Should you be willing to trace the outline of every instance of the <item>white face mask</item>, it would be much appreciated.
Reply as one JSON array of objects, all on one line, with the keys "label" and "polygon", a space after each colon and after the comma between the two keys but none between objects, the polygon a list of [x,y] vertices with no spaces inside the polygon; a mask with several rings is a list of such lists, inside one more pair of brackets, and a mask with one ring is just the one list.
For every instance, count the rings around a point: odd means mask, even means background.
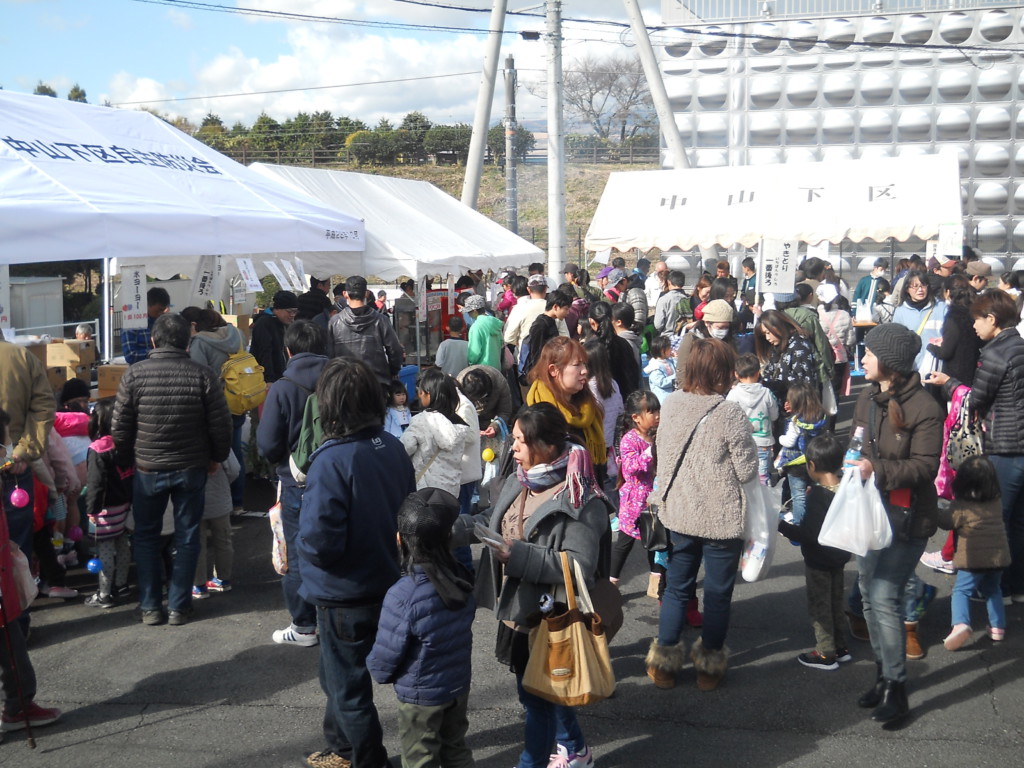
[{"label": "white face mask", "polygon": [[719,329],[715,328],[709,330],[712,337],[716,339],[723,340],[727,338],[730,329]]}]

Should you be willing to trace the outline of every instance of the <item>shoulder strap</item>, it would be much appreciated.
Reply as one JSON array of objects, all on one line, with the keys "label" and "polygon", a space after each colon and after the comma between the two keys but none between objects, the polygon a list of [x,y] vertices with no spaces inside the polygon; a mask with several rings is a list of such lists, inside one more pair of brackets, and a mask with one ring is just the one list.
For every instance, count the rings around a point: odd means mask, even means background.
[{"label": "shoulder strap", "polygon": [[566,593],[568,610],[571,611],[577,608],[577,604],[576,599],[572,576],[570,571],[569,556],[565,551],[560,551],[560,556],[564,582]]},{"label": "shoulder strap", "polygon": [[878,450],[875,432],[875,422],[878,409],[877,403],[872,398],[870,402],[868,426],[868,432],[870,449],[873,461],[877,462],[878,458]]},{"label": "shoulder strap", "polygon": [[917,334],[919,337],[926,326],[935,307],[935,305],[933,302],[932,306],[925,315],[919,326],[917,330]]},{"label": "shoulder strap", "polygon": [[667,498],[670,490],[680,470],[682,462],[695,435],[703,423],[709,418],[711,414],[724,400],[715,404],[696,425],[693,431],[687,440],[677,460],[676,465],[664,491],[663,498]]},{"label": "shoulder strap", "polygon": [[288,381],[308,394],[312,394],[314,390],[304,386],[293,379],[285,375],[280,378]]}]

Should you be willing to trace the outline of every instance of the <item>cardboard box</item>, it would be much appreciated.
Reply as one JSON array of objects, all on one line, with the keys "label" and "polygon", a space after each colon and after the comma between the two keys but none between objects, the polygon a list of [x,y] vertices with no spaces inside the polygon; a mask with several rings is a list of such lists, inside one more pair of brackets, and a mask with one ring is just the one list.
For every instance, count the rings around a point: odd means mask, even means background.
[{"label": "cardboard box", "polygon": [[85,341],[73,340],[56,340],[47,347],[47,364],[51,366],[71,366],[75,367],[86,366],[92,366],[96,361],[96,343],[92,340]]},{"label": "cardboard box", "polygon": [[[98,388],[101,392],[101,396],[115,395],[118,389],[121,378],[129,366],[126,364],[108,364],[99,366],[97,370],[98,374]],[[104,391],[108,395],[103,395]]]},{"label": "cardboard box", "polygon": [[117,394],[117,390],[106,390],[98,389],[94,391],[96,392],[94,399],[98,400],[108,398],[114,398]]},{"label": "cardboard box", "polygon": [[47,349],[48,345],[44,343],[30,343],[22,345],[25,349],[39,359],[43,366],[47,368]]},{"label": "cardboard box", "polygon": [[67,380],[67,375],[65,367],[51,367],[46,369],[46,374],[52,390],[55,392],[60,392]]},{"label": "cardboard box", "polygon": [[87,384],[91,384],[92,377],[91,372],[91,367],[85,365],[81,366],[65,365],[64,369],[68,380],[75,378],[79,378]]}]

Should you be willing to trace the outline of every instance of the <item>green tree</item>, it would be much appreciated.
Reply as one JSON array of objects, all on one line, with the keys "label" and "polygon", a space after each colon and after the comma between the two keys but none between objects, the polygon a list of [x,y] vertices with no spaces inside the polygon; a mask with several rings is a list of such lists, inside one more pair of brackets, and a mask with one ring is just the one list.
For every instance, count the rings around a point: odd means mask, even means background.
[{"label": "green tree", "polygon": [[470,126],[464,123],[452,125],[435,125],[426,132],[423,143],[423,148],[426,153],[433,156],[436,163],[447,163],[464,164],[467,160],[472,130]]},{"label": "green tree", "polygon": [[423,141],[426,133],[432,126],[431,122],[422,112],[414,111],[405,115],[400,126],[400,130],[408,131],[412,136],[414,144],[411,148],[403,149],[401,153],[406,162],[419,162],[425,159],[426,154],[423,150]]},{"label": "green tree", "polygon": [[347,116],[343,116],[336,119],[336,128],[339,135],[339,140],[342,145],[346,144],[347,140],[350,135],[359,131],[364,131],[368,130],[368,126],[363,121],[351,118]]},{"label": "green tree", "polygon": [[282,129],[279,123],[264,112],[262,112],[248,132],[249,145],[256,158],[263,160],[276,160],[283,147]]},{"label": "green tree", "polygon": [[375,163],[377,159],[377,138],[380,134],[367,130],[359,130],[349,135],[346,140],[346,147],[351,158],[355,160],[357,164],[361,165]]},{"label": "green tree", "polygon": [[67,99],[74,102],[87,103],[86,91],[77,83],[75,83],[68,92]]},{"label": "green tree", "polygon": [[[517,159],[522,160],[535,148],[535,135],[520,125],[516,125],[513,141],[513,153]],[[487,145],[493,158],[497,161],[504,158],[506,146],[504,125],[499,123],[489,129],[488,134]]]},{"label": "green tree", "polygon": [[394,130],[394,126],[389,119],[382,117],[378,122],[374,129],[376,131],[386,132]]},{"label": "green tree", "polygon": [[57,93],[52,87],[40,80],[34,90],[33,94],[53,97],[57,97]]},{"label": "green tree", "polygon": [[195,134],[195,138],[201,141],[212,148],[221,151],[227,148],[229,140],[228,133],[221,119],[215,113],[207,113]]}]

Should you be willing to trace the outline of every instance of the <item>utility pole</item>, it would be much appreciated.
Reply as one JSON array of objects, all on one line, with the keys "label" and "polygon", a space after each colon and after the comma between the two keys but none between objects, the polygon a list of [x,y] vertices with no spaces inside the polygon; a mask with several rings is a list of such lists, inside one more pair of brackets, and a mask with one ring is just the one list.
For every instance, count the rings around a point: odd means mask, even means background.
[{"label": "utility pole", "polygon": [[507,0],[493,0],[488,37],[488,42],[476,108],[469,152],[461,199],[462,203],[476,210],[483,163],[487,146],[487,136],[491,105],[493,96],[507,4]]},{"label": "utility pole", "polygon": [[517,159],[515,153],[515,139],[517,130],[516,117],[516,102],[517,74],[515,68],[514,58],[511,54],[506,57],[504,75],[506,101],[505,124],[505,166],[506,188],[506,210],[507,228],[512,232],[518,234],[517,168]]},{"label": "utility pole", "polygon": [[548,84],[548,109],[547,113],[548,133],[548,273],[556,282],[561,280],[565,258],[566,242],[563,101],[562,47],[561,30],[561,0],[546,0],[546,32],[549,48],[547,72]]}]

